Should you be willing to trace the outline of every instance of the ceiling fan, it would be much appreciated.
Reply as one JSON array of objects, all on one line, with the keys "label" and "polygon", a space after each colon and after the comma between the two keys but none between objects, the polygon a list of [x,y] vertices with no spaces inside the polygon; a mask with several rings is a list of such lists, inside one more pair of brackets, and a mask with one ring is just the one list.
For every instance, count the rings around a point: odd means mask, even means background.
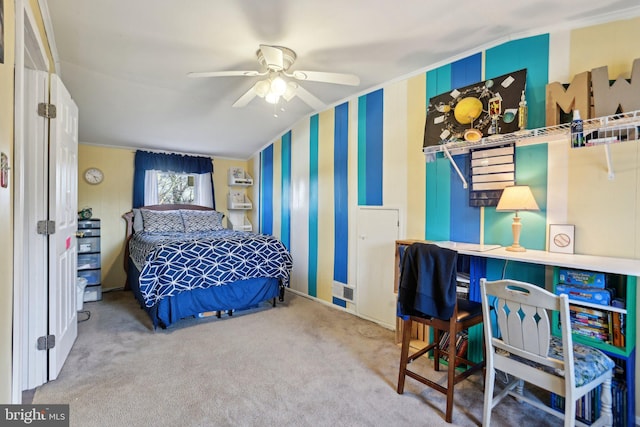
[{"label": "ceiling fan", "polygon": [[230,71],[192,72],[187,75],[191,78],[240,76],[249,77],[266,77],[257,82],[235,102],[232,106],[237,108],[245,106],[257,96],[263,98],[271,104],[278,104],[282,98],[287,101],[296,96],[316,110],[324,109],[325,103],[302,87],[297,81],[312,81],[344,85],[355,86],[359,85],[360,81],[358,75],[315,71],[303,71],[299,70],[289,71],[297,56],[293,50],[282,46],[263,45],[259,47],[256,53],[259,64],[263,67],[263,71]]}]

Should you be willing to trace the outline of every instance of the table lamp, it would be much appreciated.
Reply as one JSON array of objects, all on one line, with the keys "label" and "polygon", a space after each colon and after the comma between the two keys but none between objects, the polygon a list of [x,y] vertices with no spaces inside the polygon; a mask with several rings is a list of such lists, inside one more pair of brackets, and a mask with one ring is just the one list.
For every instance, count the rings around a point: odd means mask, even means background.
[{"label": "table lamp", "polygon": [[508,251],[519,252],[527,251],[519,243],[520,234],[522,225],[518,216],[518,211],[538,211],[539,209],[529,186],[523,185],[513,185],[505,188],[497,205],[496,211],[515,211],[515,215],[513,219],[512,227],[513,237],[513,244],[505,249]]}]

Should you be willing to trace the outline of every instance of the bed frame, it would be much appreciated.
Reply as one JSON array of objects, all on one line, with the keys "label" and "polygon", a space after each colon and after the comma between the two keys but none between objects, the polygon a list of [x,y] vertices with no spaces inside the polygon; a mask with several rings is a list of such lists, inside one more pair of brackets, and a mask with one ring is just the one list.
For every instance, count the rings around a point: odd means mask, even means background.
[{"label": "bed frame", "polygon": [[[133,285],[138,281],[138,273],[129,256],[129,241],[134,233],[133,226],[134,215],[133,210],[122,215],[126,222],[125,256],[124,257],[124,268],[127,275],[127,280],[125,286],[125,290],[132,290],[138,300],[142,305],[138,287]],[[215,210],[208,207],[195,205],[177,204],[164,204],[162,205],[151,205],[140,207],[151,210],[162,211],[185,209],[190,210]],[[234,309],[240,307],[236,307],[223,310],[213,310],[205,312],[207,316],[215,314],[219,319],[224,311],[231,316]],[[281,302],[284,301],[284,288],[279,284],[278,298]],[[148,312],[156,327],[156,321],[153,316],[157,316],[157,311],[150,311],[143,307]],[[265,299],[272,300],[272,306],[276,307],[276,296]],[[278,280],[276,279],[252,279],[255,280]],[[162,328],[170,325],[164,326],[160,324]]]}]

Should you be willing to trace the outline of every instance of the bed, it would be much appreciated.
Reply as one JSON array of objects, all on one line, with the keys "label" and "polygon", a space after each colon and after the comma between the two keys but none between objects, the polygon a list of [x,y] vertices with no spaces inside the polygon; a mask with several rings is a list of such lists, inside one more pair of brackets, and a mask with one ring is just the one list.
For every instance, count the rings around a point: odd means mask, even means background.
[{"label": "bed", "polygon": [[276,306],[276,298],[283,302],[285,288],[289,286],[292,258],[283,243],[273,236],[249,232],[229,230],[222,226],[223,214],[206,207],[190,205],[152,205],[133,210],[122,215],[127,223],[127,230],[125,250],[125,268],[127,272],[127,288],[131,290],[140,304],[150,316],[154,327],[166,328],[182,319],[195,316],[200,317],[226,312],[230,314],[235,310],[247,309],[269,300]]}]

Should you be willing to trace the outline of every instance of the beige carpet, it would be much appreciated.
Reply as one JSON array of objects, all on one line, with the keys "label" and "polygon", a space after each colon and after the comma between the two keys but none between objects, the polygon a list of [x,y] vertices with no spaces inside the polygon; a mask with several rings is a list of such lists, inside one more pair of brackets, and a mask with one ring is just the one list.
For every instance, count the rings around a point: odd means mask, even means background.
[{"label": "beige carpet", "polygon": [[[103,301],[85,304],[92,318],[79,324],[79,336],[58,379],[36,389],[33,404],[70,403],[71,426],[447,426],[442,417],[446,401],[443,395],[408,378],[404,396],[395,392],[400,349],[394,342],[394,333],[375,324],[292,293],[286,293],[286,301],[273,308],[268,305],[220,319],[188,319],[169,329],[153,331],[150,320],[138,306],[130,291],[105,293]],[[454,426],[481,426],[483,397],[481,375],[476,375],[456,386],[456,403],[453,415]],[[561,425],[554,417],[508,399],[495,409],[492,421],[494,426]],[[414,362],[430,366],[430,360]]]}]

